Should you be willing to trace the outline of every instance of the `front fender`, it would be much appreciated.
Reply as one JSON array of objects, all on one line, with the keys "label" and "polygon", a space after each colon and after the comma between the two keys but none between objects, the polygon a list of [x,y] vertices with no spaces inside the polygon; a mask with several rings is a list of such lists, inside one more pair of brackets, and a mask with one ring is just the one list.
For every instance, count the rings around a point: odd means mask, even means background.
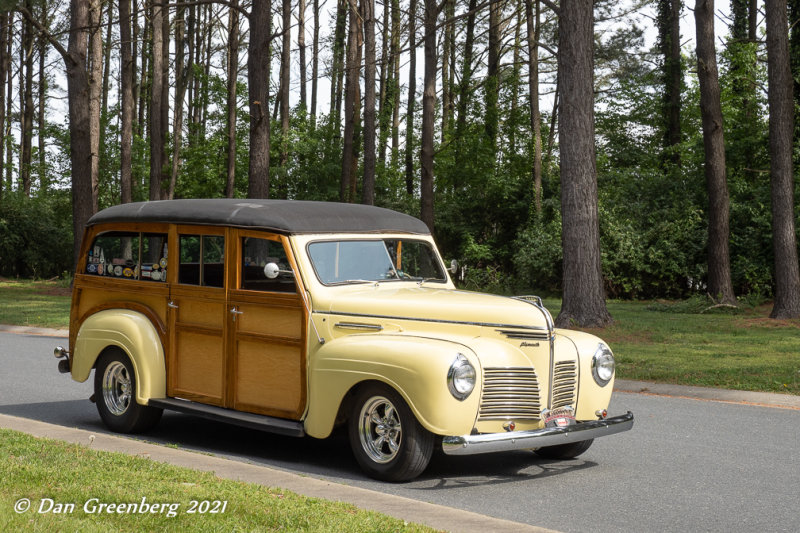
[{"label": "front fender", "polygon": [[71,368],[72,379],[82,382],[87,380],[100,354],[108,347],[117,346],[127,353],[133,365],[137,385],[136,390],[136,401],[140,404],[146,404],[150,398],[164,398],[166,394],[166,376],[164,350],[155,327],[144,314],[134,311],[122,309],[110,309],[97,312],[84,320],[77,334]]},{"label": "front fender", "polygon": [[[332,431],[339,408],[347,392],[361,382],[370,381],[382,382],[393,388],[403,397],[422,426],[434,434],[449,435],[470,433],[475,421],[480,400],[481,366],[475,354],[466,346],[449,341],[404,335],[371,335],[367,334],[341,337],[325,344],[309,358],[309,404],[305,425],[306,434],[319,438],[326,438]],[[476,388],[463,402],[455,399],[447,388],[447,372],[459,352],[472,363],[476,371]]]}]

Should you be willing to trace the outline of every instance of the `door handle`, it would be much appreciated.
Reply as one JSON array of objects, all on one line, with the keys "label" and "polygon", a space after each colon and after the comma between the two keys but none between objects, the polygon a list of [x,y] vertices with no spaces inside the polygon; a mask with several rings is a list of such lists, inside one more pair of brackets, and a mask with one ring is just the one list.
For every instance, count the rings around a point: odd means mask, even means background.
[{"label": "door handle", "polygon": [[235,323],[237,315],[240,315],[244,313],[238,309],[236,306],[235,306],[231,308],[230,312],[233,316],[233,320]]},{"label": "door handle", "polygon": [[170,300],[167,304],[167,306],[173,309],[177,309],[180,307],[176,304],[175,304],[173,300]]}]

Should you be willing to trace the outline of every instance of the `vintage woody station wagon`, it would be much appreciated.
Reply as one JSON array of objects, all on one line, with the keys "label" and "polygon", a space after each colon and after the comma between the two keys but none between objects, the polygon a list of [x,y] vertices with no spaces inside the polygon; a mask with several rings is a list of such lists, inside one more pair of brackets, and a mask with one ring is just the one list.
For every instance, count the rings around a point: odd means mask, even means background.
[{"label": "vintage woody station wagon", "polygon": [[83,383],[94,370],[94,400],[104,424],[118,432],[142,432],[157,423],[164,408],[287,435],[326,438],[337,424],[347,424],[354,456],[369,475],[384,480],[409,480],[424,471],[436,446],[455,456],[529,448],[548,458],[572,458],[585,451],[595,438],[631,429],[633,414],[607,418],[614,377],[613,352],[598,338],[585,333],[555,329],[551,316],[537,297],[508,298],[456,290],[425,225],[413,217],[371,206],[276,200],[177,200],[119,205],[100,212],[89,221],[74,284],[68,349],[56,348],[60,371]]}]

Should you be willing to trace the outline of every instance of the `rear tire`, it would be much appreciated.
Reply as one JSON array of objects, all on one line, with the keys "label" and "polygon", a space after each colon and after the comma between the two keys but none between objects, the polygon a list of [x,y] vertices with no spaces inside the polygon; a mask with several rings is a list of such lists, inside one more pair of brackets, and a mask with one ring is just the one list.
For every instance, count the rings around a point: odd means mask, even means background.
[{"label": "rear tire", "polygon": [[348,423],[349,439],[355,458],[367,475],[378,480],[398,482],[413,479],[424,471],[432,457],[435,436],[421,426],[404,400],[396,391],[382,384],[371,384],[361,389],[356,395]]},{"label": "rear tire", "polygon": [[106,426],[113,431],[121,433],[136,433],[145,431],[156,425],[162,416],[163,410],[149,406],[141,405],[136,402],[137,383],[132,364],[128,356],[121,349],[113,348],[105,351],[98,359],[95,370],[94,386],[96,405],[100,416]]},{"label": "rear tire", "polygon": [[593,439],[555,446],[543,447],[535,450],[535,453],[541,457],[549,459],[571,459],[576,457],[587,451],[593,442]]}]

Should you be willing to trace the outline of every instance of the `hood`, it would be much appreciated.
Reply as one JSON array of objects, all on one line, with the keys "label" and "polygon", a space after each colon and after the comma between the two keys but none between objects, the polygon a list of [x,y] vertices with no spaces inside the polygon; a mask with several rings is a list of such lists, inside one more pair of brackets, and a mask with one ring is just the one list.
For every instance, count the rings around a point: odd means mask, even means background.
[{"label": "hood", "polygon": [[337,314],[458,323],[491,326],[511,326],[547,330],[547,322],[542,312],[531,304],[507,297],[449,289],[442,289],[428,286],[395,288],[388,284],[380,285],[339,294],[332,299],[329,312]]}]

